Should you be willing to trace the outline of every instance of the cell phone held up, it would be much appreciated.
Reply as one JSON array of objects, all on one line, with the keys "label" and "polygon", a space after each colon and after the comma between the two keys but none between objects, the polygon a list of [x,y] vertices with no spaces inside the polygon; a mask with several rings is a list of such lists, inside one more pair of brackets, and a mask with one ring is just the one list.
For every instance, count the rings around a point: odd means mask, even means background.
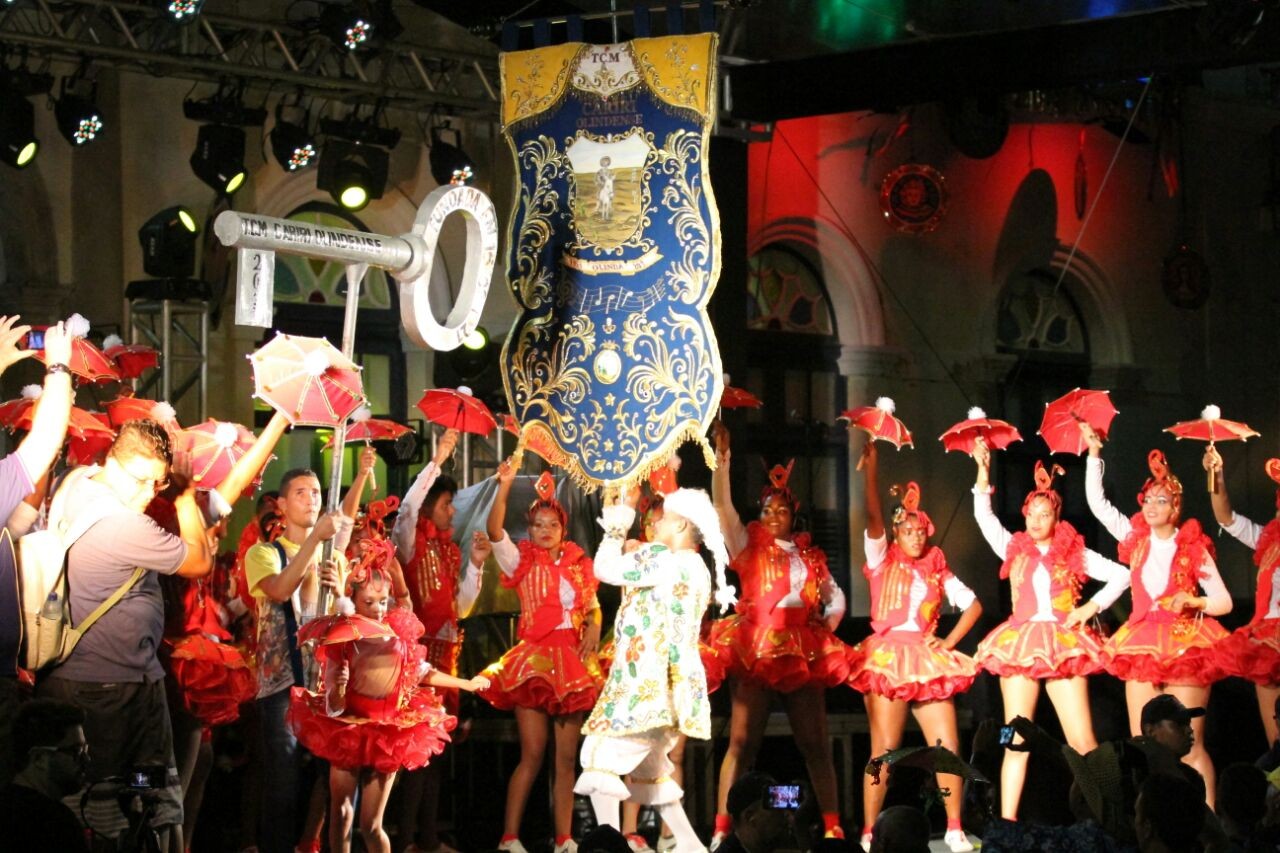
[{"label": "cell phone held up", "polygon": [[773,785],[766,788],[765,807],[771,810],[795,810],[799,809],[802,797],[801,785]]},{"label": "cell phone held up", "polygon": [[24,338],[21,345],[23,349],[30,350],[40,350],[44,349],[45,343],[45,333],[48,327],[46,326],[33,326],[31,330]]},{"label": "cell phone held up", "polygon": [[1005,725],[1000,728],[999,733],[999,745],[1006,747],[1010,746],[1013,742],[1016,733],[1015,728],[1011,725]]}]

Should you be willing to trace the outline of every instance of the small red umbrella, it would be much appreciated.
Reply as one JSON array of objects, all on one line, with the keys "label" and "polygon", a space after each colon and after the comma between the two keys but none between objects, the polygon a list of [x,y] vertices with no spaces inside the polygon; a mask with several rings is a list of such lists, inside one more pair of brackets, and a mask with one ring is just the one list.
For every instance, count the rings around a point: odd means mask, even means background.
[{"label": "small red umbrella", "polygon": [[[68,367],[74,376],[87,382],[118,381],[121,377],[115,363],[86,338],[90,327],[89,322],[79,314],[73,314],[65,323],[66,330],[72,337],[72,352]],[[43,363],[45,359],[44,349],[39,349],[34,356]]]},{"label": "small red umbrella", "polygon": [[754,408],[759,408],[763,407],[763,402],[748,391],[737,387],[725,385],[720,404],[721,409]]},{"label": "small red umbrella", "polygon": [[974,407],[969,410],[967,419],[952,426],[941,435],[939,440],[944,444],[945,451],[957,450],[969,454],[973,453],[977,439],[981,437],[989,448],[997,450],[1003,449],[1014,442],[1023,440],[1020,433],[1014,426],[1002,420],[988,418],[982,408]]},{"label": "small red umbrella", "polygon": [[[21,397],[0,404],[0,424],[12,431],[29,431],[32,425],[32,419],[35,407],[43,389],[38,385],[28,385],[23,388]],[[79,407],[71,406],[68,435],[72,437],[79,437],[87,433],[111,432],[95,414]]]},{"label": "small red umbrella", "polygon": [[913,440],[909,431],[903,422],[894,416],[896,406],[892,399],[885,397],[879,397],[874,406],[863,406],[848,410],[841,414],[839,418],[848,421],[850,427],[857,427],[867,432],[872,439],[887,441],[900,450],[903,445],[914,447]]},{"label": "small red umbrella", "polygon": [[323,338],[292,336],[281,333],[249,357],[254,371],[255,394],[285,416],[291,424],[333,428],[346,420],[365,402],[359,367]]},{"label": "small red umbrella", "polygon": [[1081,422],[1088,424],[1100,438],[1104,439],[1117,412],[1109,397],[1109,391],[1078,388],[1047,404],[1038,433],[1044,440],[1051,452],[1080,455],[1088,448],[1079,426]]},{"label": "small red umbrella", "polygon": [[479,435],[486,436],[496,427],[496,420],[486,405],[480,400],[473,396],[470,389],[460,385],[457,389],[441,388],[427,390],[416,405],[429,421],[441,426]]},{"label": "small red umbrella", "polygon": [[[1200,419],[1178,423],[1164,430],[1180,440],[1184,438],[1206,441],[1212,447],[1217,441],[1236,440],[1246,441],[1250,438],[1261,435],[1244,423],[1223,419],[1219,406],[1210,404],[1202,410]],[[1216,491],[1216,472],[1211,468],[1208,472],[1208,489],[1211,493]]]},{"label": "small red umbrella", "polygon": [[255,434],[241,425],[229,422],[221,422],[211,418],[201,424],[182,430],[179,436],[179,446],[189,455],[193,482],[199,487],[208,489],[217,488],[226,478],[236,463],[253,445],[256,439]]},{"label": "small red umbrella", "polygon": [[123,396],[103,403],[110,425],[117,429],[129,420],[142,419],[154,420],[172,430],[180,430],[175,411],[170,404],[137,397]]},{"label": "small red umbrella", "polygon": [[115,438],[115,432],[108,427],[102,426],[100,430],[86,430],[78,434],[68,431],[66,460],[73,466],[93,464],[97,462],[100,455],[110,448]]},{"label": "small red umbrella", "polygon": [[388,639],[396,636],[394,631],[388,624],[354,613],[325,616],[311,620],[298,629],[297,641],[300,645],[309,642],[315,642],[321,645],[332,645],[370,639]]},{"label": "small red umbrella", "polygon": [[104,340],[103,354],[114,363],[122,379],[126,380],[140,377],[144,371],[158,366],[159,351],[153,347],[137,344],[125,344],[119,336],[111,335]]},{"label": "small red umbrella", "polygon": [[[367,443],[374,441],[393,441],[411,432],[410,428],[388,419],[381,419],[369,417],[360,418],[358,412],[348,427],[345,438],[345,443],[351,443],[357,441],[363,441]],[[331,448],[334,444],[331,436],[326,446]]]}]

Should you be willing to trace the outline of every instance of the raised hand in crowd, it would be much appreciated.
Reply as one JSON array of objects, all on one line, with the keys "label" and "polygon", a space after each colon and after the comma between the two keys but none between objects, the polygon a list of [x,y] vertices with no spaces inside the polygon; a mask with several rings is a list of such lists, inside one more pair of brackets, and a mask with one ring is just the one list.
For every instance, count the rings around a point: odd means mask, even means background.
[{"label": "raised hand in crowd", "polygon": [[473,531],[470,553],[470,559],[473,564],[481,567],[492,552],[492,544],[485,532],[480,530]]},{"label": "raised hand in crowd", "polygon": [[19,324],[19,316],[0,316],[0,373],[18,362],[35,355],[36,350],[25,348],[23,344],[28,334],[31,330],[31,326]]}]

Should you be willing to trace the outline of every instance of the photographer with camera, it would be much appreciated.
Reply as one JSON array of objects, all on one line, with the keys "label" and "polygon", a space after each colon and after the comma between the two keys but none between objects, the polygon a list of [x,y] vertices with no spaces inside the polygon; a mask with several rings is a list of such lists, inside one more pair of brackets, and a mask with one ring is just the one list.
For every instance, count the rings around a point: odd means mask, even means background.
[{"label": "photographer with camera", "polygon": [[792,798],[780,795],[781,791],[793,786],[779,786],[773,777],[763,772],[751,771],[738,778],[728,792],[726,808],[733,821],[733,828],[717,848],[717,853],[766,853],[790,846]]},{"label": "photographer with camera", "polygon": [[62,853],[88,853],[84,834],[74,814],[60,799],[79,790],[84,781],[88,752],[83,725],[85,718],[83,711],[64,702],[37,699],[23,704],[13,723],[13,759],[17,772],[13,782],[0,789],[0,836],[6,849],[58,851]]}]

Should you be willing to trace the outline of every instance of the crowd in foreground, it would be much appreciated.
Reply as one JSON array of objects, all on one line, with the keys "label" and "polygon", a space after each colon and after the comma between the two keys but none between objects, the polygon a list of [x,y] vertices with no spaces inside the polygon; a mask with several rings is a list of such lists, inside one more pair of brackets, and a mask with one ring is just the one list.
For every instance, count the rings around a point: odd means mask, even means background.
[{"label": "crowd in foreground", "polygon": [[[448,430],[404,497],[363,502],[376,454],[366,448],[341,510],[324,513],[321,479],[309,469],[287,471],[233,548],[221,549],[228,514],[263,468],[287,423],[278,413],[216,487],[196,488],[182,440],[163,414],[124,422],[94,465],[57,471],[72,402],[68,335],[55,326],[45,334],[45,388],[28,434],[0,466],[0,515],[13,539],[52,529],[66,540],[67,599],[46,613],[82,630],[77,642],[35,673],[17,666],[22,646],[16,602],[0,597],[0,643],[7,665],[0,683],[0,780],[5,782],[1,836],[24,849],[185,849],[194,831],[210,763],[210,732],[239,720],[250,744],[240,850],[392,850],[386,813],[393,788],[401,788],[396,850],[449,852],[435,825],[443,753],[457,724],[458,692],[470,692],[515,718],[521,758],[508,782],[499,851],[527,853],[520,835],[532,788],[550,753],[552,848],[567,853],[621,839],[632,852],[705,849],[682,807],[681,756],[687,738],[710,738],[710,693],[730,692],[730,728],[720,777],[711,849],[918,849],[929,826],[912,810],[883,809],[889,780],[866,774],[860,830],[846,842],[826,721],[826,691],[848,686],[865,696],[874,758],[901,747],[907,715],[914,714],[928,742],[960,752],[953,700],[984,670],[1000,679],[1004,716],[1006,742],[995,751],[977,749],[997,798],[965,815],[966,772],[953,763],[936,766],[947,849],[959,853],[984,836],[986,849],[1271,850],[1270,780],[1257,769],[1226,767],[1219,778],[1203,746],[1203,715],[1212,683],[1232,674],[1253,680],[1270,741],[1277,742],[1276,701],[1280,694],[1280,521],[1258,526],[1231,511],[1224,486],[1213,502],[1223,528],[1255,547],[1260,571],[1255,620],[1233,635],[1213,621],[1232,607],[1202,529],[1181,516],[1182,485],[1155,451],[1136,515],[1126,517],[1104,496],[1100,438],[1081,423],[1090,456],[1085,487],[1091,510],[1118,541],[1118,563],[1089,548],[1065,520],[1051,471],[1041,468],[1023,506],[1025,530],[1007,531],[991,509],[990,450],[975,445],[974,517],[1012,586],[1012,613],[967,656],[955,648],[981,617],[981,605],[930,539],[934,528],[914,482],[883,512],[875,445],[864,446],[866,579],[871,591],[872,634],[855,647],[835,637],[846,603],[823,553],[797,525],[801,507],[788,485],[789,467],[774,466],[754,519],[744,523],[730,495],[730,435],[717,423],[712,492],[678,487],[675,467],[660,468],[647,487],[609,496],[599,520],[603,538],[593,555],[566,537],[569,518],[549,471],[539,477],[531,506],[507,512],[517,466],[502,462],[485,528],[456,539],[452,503],[458,485],[444,472],[459,436]],[[521,603],[516,645],[478,674],[459,674],[460,621],[474,606],[490,558]],[[1072,775],[1074,825],[1049,828],[1016,823],[1028,764],[1033,758]],[[752,774],[770,708],[780,701],[807,772],[802,799]],[[1104,670],[1125,680],[1132,739],[1099,745],[1093,734],[1085,679]],[[1111,637],[1100,636],[1091,619],[1128,590],[1134,599],[1130,619]],[[1042,687],[1058,714],[1067,744],[1054,743],[1030,723]],[[22,358],[25,327],[0,320],[0,370]],[[610,641],[602,644],[601,582],[622,589]],[[599,832],[574,838],[574,795],[588,798]],[[638,833],[638,811],[647,805],[662,819],[655,838]],[[961,611],[946,637],[935,634],[944,601]],[[1203,465],[1220,472],[1222,460],[1210,450]]]}]

